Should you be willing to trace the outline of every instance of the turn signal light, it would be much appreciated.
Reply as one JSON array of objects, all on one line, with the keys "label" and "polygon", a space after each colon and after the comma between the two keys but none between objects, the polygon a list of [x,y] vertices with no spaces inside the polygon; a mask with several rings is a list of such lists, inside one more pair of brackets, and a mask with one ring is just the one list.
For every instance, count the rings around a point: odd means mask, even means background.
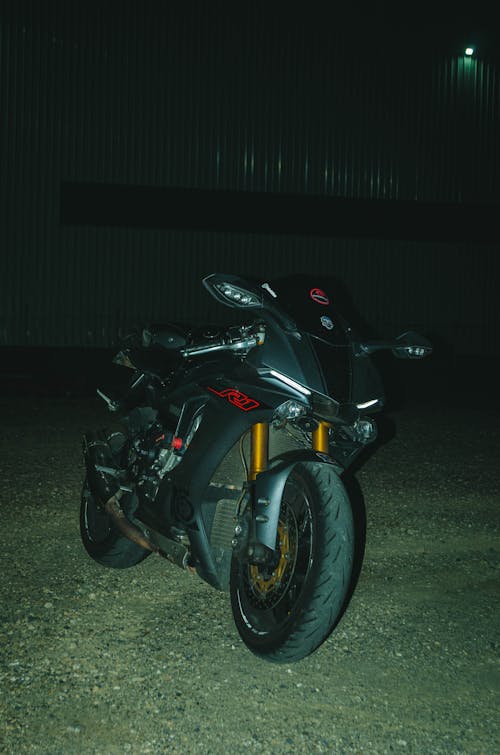
[{"label": "turn signal light", "polygon": [[263,302],[253,293],[228,282],[222,282],[215,285],[216,290],[233,305],[244,307],[261,307]]}]

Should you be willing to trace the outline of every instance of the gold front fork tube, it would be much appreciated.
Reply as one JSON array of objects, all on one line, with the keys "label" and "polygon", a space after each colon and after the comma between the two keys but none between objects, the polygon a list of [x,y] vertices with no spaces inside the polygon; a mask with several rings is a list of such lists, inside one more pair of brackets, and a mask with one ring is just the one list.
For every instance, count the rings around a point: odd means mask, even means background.
[{"label": "gold front fork tube", "polygon": [[331,425],[328,422],[320,421],[316,430],[313,431],[312,436],[312,446],[313,450],[324,453],[328,454],[329,450],[329,429]]},{"label": "gold front fork tube", "polygon": [[267,469],[268,459],[269,427],[267,423],[257,423],[251,427],[250,463],[249,476],[249,480],[255,480],[257,475]]}]

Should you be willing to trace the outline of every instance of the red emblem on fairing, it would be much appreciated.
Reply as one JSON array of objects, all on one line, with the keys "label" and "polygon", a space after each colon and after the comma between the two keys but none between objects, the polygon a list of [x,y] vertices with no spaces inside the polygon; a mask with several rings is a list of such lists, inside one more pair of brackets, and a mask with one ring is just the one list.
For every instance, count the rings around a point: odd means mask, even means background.
[{"label": "red emblem on fairing", "polygon": [[256,408],[260,406],[260,402],[251,398],[242,392],[235,388],[225,388],[219,391],[207,385],[207,389],[217,395],[228,400],[228,402],[243,411],[248,411]]},{"label": "red emblem on fairing", "polygon": [[330,304],[330,300],[326,293],[322,290],[318,288],[314,288],[310,290],[310,298],[315,302],[319,304],[325,305],[325,306]]}]

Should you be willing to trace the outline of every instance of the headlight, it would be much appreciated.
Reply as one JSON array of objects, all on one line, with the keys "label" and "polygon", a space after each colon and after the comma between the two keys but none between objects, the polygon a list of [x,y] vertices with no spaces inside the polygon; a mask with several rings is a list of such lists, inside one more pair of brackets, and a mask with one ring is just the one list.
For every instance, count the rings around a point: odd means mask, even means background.
[{"label": "headlight", "polygon": [[355,442],[364,445],[373,442],[377,436],[377,426],[374,420],[367,418],[360,418],[351,425],[343,426],[342,428],[342,432]]},{"label": "headlight", "polygon": [[311,391],[307,387],[278,371],[271,369],[268,373],[277,380],[283,383],[305,396],[311,396]]},{"label": "headlight", "polygon": [[214,285],[217,290],[228,302],[234,306],[249,307],[262,307],[262,301],[252,292],[228,282],[221,282]]},{"label": "headlight", "polygon": [[294,400],[288,400],[276,408],[272,419],[281,421],[288,420],[294,420],[308,413],[308,408],[302,404]]}]

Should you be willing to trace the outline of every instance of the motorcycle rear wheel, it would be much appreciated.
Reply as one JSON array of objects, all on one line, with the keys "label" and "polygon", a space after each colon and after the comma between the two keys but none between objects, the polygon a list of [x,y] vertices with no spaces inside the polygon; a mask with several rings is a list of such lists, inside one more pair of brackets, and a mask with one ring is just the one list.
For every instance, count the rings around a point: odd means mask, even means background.
[{"label": "motorcycle rear wheel", "polygon": [[350,503],[342,481],[329,465],[311,462],[296,465],[286,484],[281,505],[275,564],[268,571],[233,558],[230,587],[233,616],[240,636],[251,651],[267,660],[278,663],[293,662],[305,657],[318,648],[331,633],[342,614],[352,572],[354,549],[354,527]]},{"label": "motorcycle rear wheel", "polygon": [[113,568],[126,568],[137,565],[152,552],[143,548],[122,535],[112,521],[110,517],[96,501],[86,481],[83,486],[80,513],[80,533],[83,544],[87,552],[94,560],[102,565]]}]

